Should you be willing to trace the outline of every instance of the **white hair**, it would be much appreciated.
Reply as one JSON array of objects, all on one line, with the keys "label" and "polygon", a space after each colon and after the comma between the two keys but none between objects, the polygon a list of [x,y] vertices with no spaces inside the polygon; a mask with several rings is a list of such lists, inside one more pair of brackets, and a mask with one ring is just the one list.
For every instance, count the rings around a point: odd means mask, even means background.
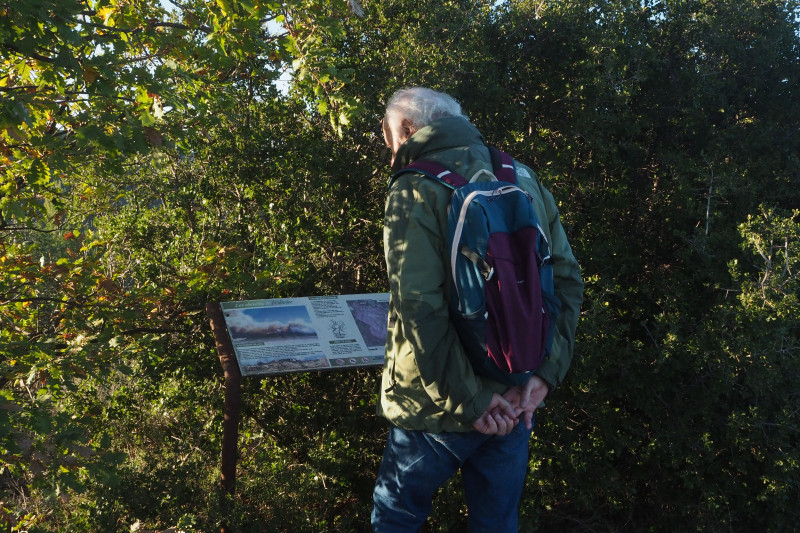
[{"label": "white hair", "polygon": [[453,98],[446,94],[422,87],[412,87],[396,91],[387,103],[386,114],[387,119],[394,123],[403,119],[407,119],[415,130],[421,129],[437,118],[452,116],[464,116],[460,104]]}]

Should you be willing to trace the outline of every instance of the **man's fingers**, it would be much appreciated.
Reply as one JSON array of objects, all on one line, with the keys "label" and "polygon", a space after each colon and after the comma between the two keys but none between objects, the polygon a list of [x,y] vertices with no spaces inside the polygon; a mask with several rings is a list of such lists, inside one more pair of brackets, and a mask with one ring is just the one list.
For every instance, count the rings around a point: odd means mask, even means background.
[{"label": "man's fingers", "polygon": [[525,412],[524,417],[525,425],[527,430],[531,430],[533,425],[532,422],[533,416],[533,412],[529,411],[530,412]]},{"label": "man's fingers", "polygon": [[505,435],[511,432],[516,425],[520,421],[518,417],[521,411],[513,405],[505,398],[498,394],[494,394],[487,410],[473,425],[474,429],[484,434]]},{"label": "man's fingers", "polygon": [[499,428],[496,420],[495,417],[494,417],[490,415],[486,417],[487,421],[486,425],[487,429],[486,433],[489,434],[496,434]]},{"label": "man's fingers", "polygon": [[505,415],[499,416],[497,414],[495,418],[497,427],[497,435],[506,435],[510,433],[514,428],[519,421],[518,419],[513,417],[509,417]]},{"label": "man's fingers", "polygon": [[489,413],[484,413],[473,425],[474,428],[481,433],[486,434],[492,434],[496,433],[497,429],[496,423],[493,416]]},{"label": "man's fingers", "polygon": [[499,412],[486,413],[472,425],[478,432],[489,435],[505,435],[511,432],[518,421]]},{"label": "man's fingers", "polygon": [[532,376],[527,382],[522,392],[521,398],[520,405],[523,409],[527,407],[531,393],[536,383],[534,376]]},{"label": "man's fingers", "polygon": [[499,394],[495,394],[493,398],[493,402],[494,406],[493,412],[498,412],[495,410],[500,409],[501,413],[511,418],[516,418],[516,414],[514,409],[510,402],[509,402]]}]

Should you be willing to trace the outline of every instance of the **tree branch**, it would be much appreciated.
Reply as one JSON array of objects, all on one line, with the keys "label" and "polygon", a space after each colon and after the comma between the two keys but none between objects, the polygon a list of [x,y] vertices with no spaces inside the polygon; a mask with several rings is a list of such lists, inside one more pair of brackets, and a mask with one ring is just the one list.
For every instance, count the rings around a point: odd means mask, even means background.
[{"label": "tree branch", "polygon": [[177,331],[176,329],[172,328],[155,328],[143,327],[139,327],[128,330],[122,331],[121,334],[128,336],[137,334],[142,333],[173,333]]},{"label": "tree branch", "polygon": [[63,229],[57,229],[47,230],[34,227],[26,226],[14,226],[0,225],[0,231],[33,231],[41,233],[51,233],[55,232],[64,231]]},{"label": "tree branch", "polygon": [[214,30],[206,25],[202,25],[195,27],[180,23],[161,21],[156,22],[149,22],[144,26],[133,28],[123,28],[105,25],[105,24],[89,22],[81,22],[82,25],[93,28],[100,29],[107,33],[141,33],[145,28],[170,28],[191,31],[196,30],[206,34],[211,34]]},{"label": "tree branch", "polygon": [[18,86],[8,87],[0,86],[0,92],[10,92],[20,90],[38,89],[38,86],[34,85],[20,85]]},{"label": "tree branch", "polygon": [[3,48],[11,52],[19,55],[25,57],[29,57],[36,60],[51,64],[55,63],[55,60],[49,57],[39,54],[35,52],[26,53],[22,52],[19,48],[12,44],[7,43],[3,43]]}]

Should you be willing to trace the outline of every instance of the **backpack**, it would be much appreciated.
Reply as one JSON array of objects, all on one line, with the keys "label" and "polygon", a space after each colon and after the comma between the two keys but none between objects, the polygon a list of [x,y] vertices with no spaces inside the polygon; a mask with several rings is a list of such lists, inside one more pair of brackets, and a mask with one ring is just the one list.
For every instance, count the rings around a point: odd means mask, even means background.
[{"label": "backpack", "polygon": [[485,170],[480,171],[469,180],[437,163],[424,160],[415,161],[394,174],[392,183],[403,173],[412,172],[421,174],[436,181],[453,190],[448,210],[448,233],[447,246],[453,283],[449,305],[451,319],[476,373],[511,386],[524,384],[539,367],[551,348],[556,318],[561,304],[554,294],[553,272],[548,243],[534,211],[531,197],[516,185],[516,167],[513,159],[503,152],[490,147],[494,175]]}]

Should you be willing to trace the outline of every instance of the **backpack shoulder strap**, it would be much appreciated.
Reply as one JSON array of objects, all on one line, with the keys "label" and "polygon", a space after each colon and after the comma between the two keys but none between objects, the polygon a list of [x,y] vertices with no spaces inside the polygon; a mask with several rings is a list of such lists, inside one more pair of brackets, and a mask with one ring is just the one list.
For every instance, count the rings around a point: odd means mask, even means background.
[{"label": "backpack shoulder strap", "polygon": [[[402,173],[413,172],[420,173],[438,181],[451,188],[456,189],[464,185],[468,184],[468,180],[459,174],[450,170],[441,164],[427,160],[417,160],[404,167],[393,175],[390,182],[390,186]],[[512,157],[504,152],[494,147],[490,146],[488,148],[490,153],[494,175],[500,181],[516,184],[516,173],[514,161]]]},{"label": "backpack shoulder strap", "polygon": [[444,166],[436,162],[425,160],[417,160],[404,167],[393,175],[390,182],[390,186],[401,174],[411,172],[419,173],[442,183],[450,188],[455,189],[467,184],[468,182],[464,177],[459,174],[448,169]]},{"label": "backpack shoulder strap", "polygon": [[514,184],[516,184],[516,172],[513,158],[504,152],[492,146],[488,146],[495,175],[498,180]]}]

